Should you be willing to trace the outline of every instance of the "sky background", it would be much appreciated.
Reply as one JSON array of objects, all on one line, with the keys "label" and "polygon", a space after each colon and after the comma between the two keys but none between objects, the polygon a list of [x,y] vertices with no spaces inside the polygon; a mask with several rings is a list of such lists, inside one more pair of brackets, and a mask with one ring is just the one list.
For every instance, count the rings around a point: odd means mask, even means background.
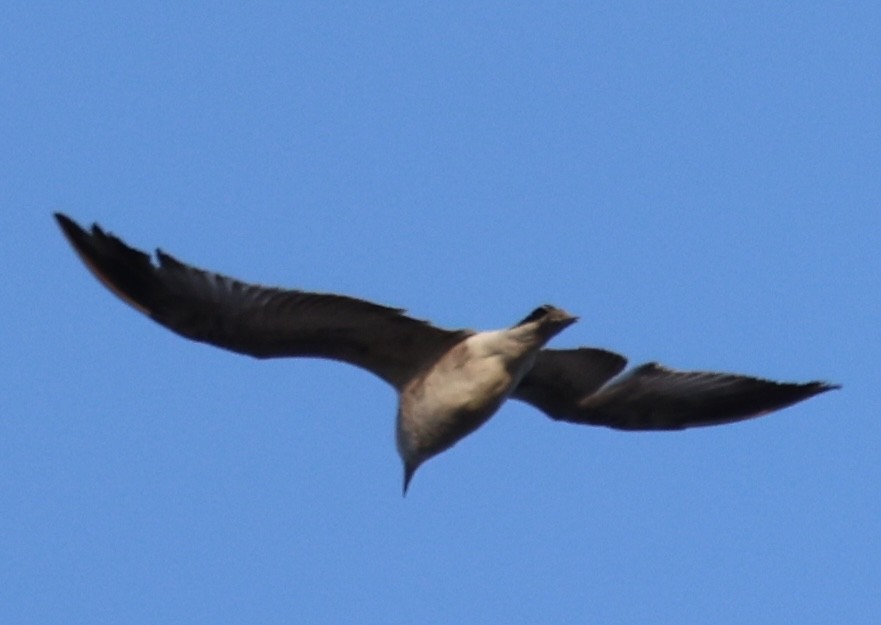
[{"label": "sky background", "polygon": [[[881,400],[881,6],[877,2],[467,3],[154,3],[13,1],[0,22],[0,254],[5,282],[0,304],[0,619],[2,623],[738,623],[877,623],[881,617]],[[403,308],[446,327],[496,328],[514,323],[539,304],[553,303],[581,316],[552,346],[605,346],[641,363],[748,373],[784,380],[841,382],[845,388],[750,423],[679,433],[623,433],[553,422],[525,404],[510,403],[482,430],[420,469],[405,499],[393,439],[394,393],[364,371],[318,360],[258,361],[181,339],[125,307],[83,270],[50,217],[55,210],[101,225],[143,250],[161,247],[188,262],[254,282],[352,294]]]}]

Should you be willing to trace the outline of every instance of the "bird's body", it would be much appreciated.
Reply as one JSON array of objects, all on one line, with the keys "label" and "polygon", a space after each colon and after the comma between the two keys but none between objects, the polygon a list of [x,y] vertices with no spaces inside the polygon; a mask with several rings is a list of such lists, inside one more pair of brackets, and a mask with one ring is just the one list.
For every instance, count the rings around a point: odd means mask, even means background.
[{"label": "bird's body", "polygon": [[420,464],[452,446],[485,423],[509,397],[530,403],[554,419],[626,430],[669,430],[733,422],[773,411],[837,387],[821,382],[783,383],[735,374],[675,371],[650,362],[618,377],[627,361],[619,354],[596,348],[546,349],[546,343],[578,319],[553,305],[539,307],[514,326],[494,331],[447,330],[407,316],[402,311],[346,296],[256,286],[191,267],[160,251],[157,265],[147,256],[94,226],[88,232],[63,215],[55,215],[63,231],[86,265],[106,287],[134,308],[182,336],[260,358],[305,356],[335,359],[367,369],[398,390],[397,446],[404,465],[404,490]]},{"label": "bird's body", "polygon": [[445,354],[431,367],[406,385],[400,395],[396,426],[398,450],[405,464],[405,489],[417,467],[427,459],[447,449],[485,423],[499,409],[533,366],[538,352],[553,335],[577,320],[559,309],[549,309],[547,314],[555,319],[542,325],[542,320],[528,321],[508,329],[477,333],[464,339]]}]

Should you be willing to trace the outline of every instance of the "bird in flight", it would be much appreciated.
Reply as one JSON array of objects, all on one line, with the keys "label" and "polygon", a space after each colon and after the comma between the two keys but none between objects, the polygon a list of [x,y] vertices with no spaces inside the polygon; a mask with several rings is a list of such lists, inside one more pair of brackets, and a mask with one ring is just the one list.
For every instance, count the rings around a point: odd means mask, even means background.
[{"label": "bird in flight", "polygon": [[407,316],[404,311],[343,295],[274,288],[250,284],[190,266],[157,249],[155,264],[148,254],[132,248],[94,224],[88,231],[64,215],[54,215],[70,244],[96,278],[123,301],[161,325],[185,337],[258,358],[313,357],[337,360],[366,369],[391,385],[398,393],[396,443],[404,467],[403,490],[405,494],[415,472],[425,461],[446,450],[485,423],[509,397],[529,403],[553,419],[630,431],[671,430],[728,423],[759,416],[791,405],[839,386],[823,382],[785,383],[736,374],[673,370],[655,363],[644,364],[622,374],[627,362],[623,356],[598,348],[550,349],[544,345],[578,318],[555,306],[542,305],[511,327],[491,331],[449,330]]}]

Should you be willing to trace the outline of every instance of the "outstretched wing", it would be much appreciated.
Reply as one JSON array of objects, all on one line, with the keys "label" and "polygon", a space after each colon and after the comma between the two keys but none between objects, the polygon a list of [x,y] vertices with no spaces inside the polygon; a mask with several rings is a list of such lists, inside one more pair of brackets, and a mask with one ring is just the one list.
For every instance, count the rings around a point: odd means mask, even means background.
[{"label": "outstretched wing", "polygon": [[590,425],[600,425],[623,430],[672,430],[729,423],[762,415],[791,405],[821,393],[841,387],[822,382],[796,383],[783,383],[735,374],[675,371],[653,363],[645,364],[618,378],[612,379],[627,365],[624,358],[609,351],[586,349],[575,350],[542,350],[536,364],[513,393],[513,397],[531,403],[554,419]]},{"label": "outstretched wing", "polygon": [[534,365],[521,381],[512,394],[513,398],[528,402],[554,418],[559,419],[570,413],[580,400],[596,392],[607,382],[623,370],[627,362],[624,357],[606,350],[590,348],[576,349],[543,349],[537,353]]},{"label": "outstretched wing", "polygon": [[65,235],[85,264],[102,283],[124,301],[160,324],[185,337],[260,358],[305,356],[335,359],[367,369],[397,388],[455,344],[472,333],[464,330],[449,331],[406,316],[400,310],[345,296],[279,289],[247,284],[228,277],[194,268],[161,251],[157,251],[158,266],[145,253],[131,248],[96,225],[88,232],[63,214],[55,214]]}]

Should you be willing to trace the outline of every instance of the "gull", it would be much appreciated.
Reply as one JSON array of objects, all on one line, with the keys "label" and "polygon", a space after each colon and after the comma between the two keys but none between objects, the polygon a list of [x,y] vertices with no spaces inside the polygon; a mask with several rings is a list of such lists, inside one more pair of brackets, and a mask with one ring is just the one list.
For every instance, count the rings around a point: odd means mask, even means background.
[{"label": "gull", "polygon": [[378,376],[397,390],[396,444],[403,466],[404,495],[417,469],[429,459],[446,450],[486,423],[509,397],[526,402],[556,420],[631,431],[672,430],[729,423],[764,415],[840,386],[820,381],[786,383],[737,374],[674,370],[651,361],[622,374],[628,362],[624,356],[599,348],[549,349],[544,345],[579,318],[555,306],[541,305],[513,326],[492,331],[448,330],[408,316],[402,310],[343,295],[276,288],[250,284],[186,264],[158,249],[155,262],[148,254],[132,248],[95,224],[88,231],[63,214],[55,213],[60,228],[83,262],[102,284],[128,304],[161,325],[187,338],[258,358],[309,357],[332,359],[358,366]]}]

